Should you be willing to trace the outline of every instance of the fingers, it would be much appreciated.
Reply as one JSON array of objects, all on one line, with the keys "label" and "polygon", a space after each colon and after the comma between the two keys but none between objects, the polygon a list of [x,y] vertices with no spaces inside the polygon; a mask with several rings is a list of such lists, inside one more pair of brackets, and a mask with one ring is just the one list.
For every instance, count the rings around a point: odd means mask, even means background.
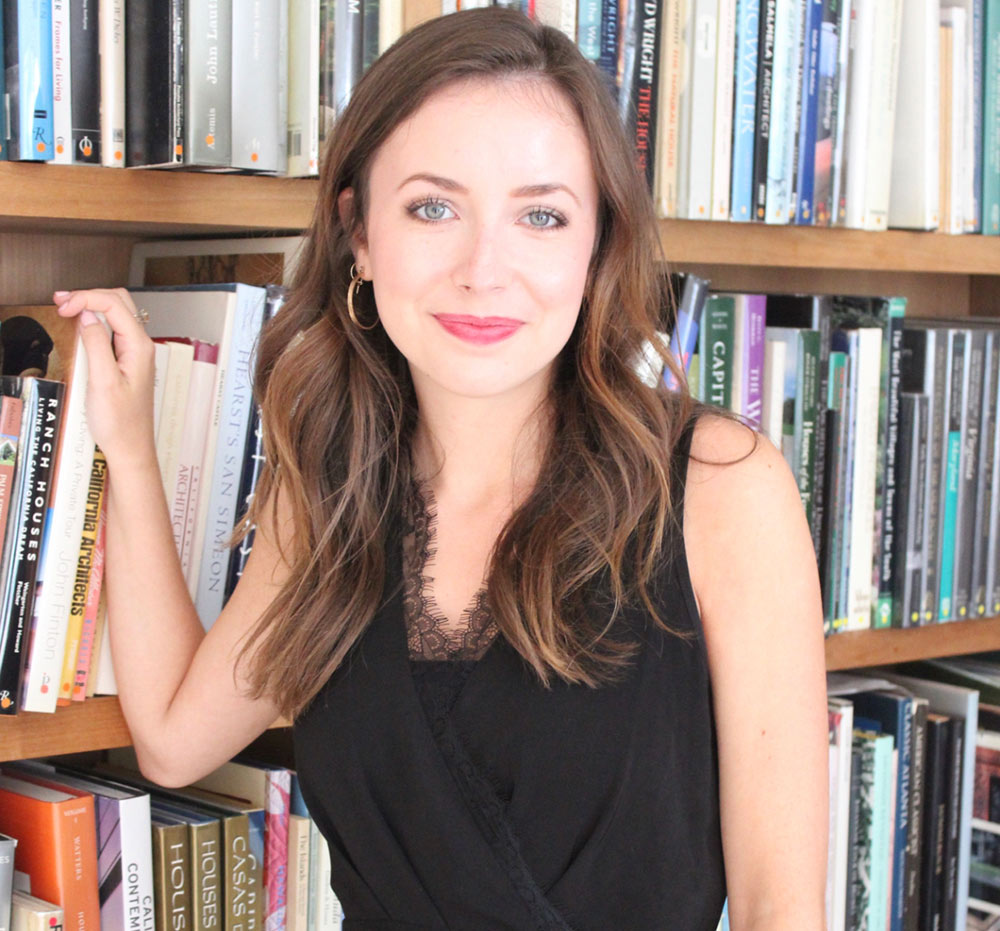
[{"label": "fingers", "polygon": [[88,310],[104,314],[113,334],[120,336],[127,342],[145,335],[143,327],[136,317],[137,309],[132,298],[126,288],[115,289],[92,289],[66,292],[62,291],[54,292],[53,299],[61,316],[71,317]]}]

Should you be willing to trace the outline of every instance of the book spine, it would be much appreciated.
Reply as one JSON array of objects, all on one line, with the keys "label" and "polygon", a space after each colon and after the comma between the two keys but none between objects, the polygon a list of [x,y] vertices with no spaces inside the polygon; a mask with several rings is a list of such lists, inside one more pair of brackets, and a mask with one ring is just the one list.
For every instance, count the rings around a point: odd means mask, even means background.
[{"label": "book spine", "polygon": [[943,928],[957,927],[959,845],[965,720],[959,717],[951,717],[949,727],[946,802],[946,823],[943,871]]},{"label": "book spine", "polygon": [[638,0],[629,4],[625,24],[625,52],[621,86],[618,99],[619,111],[631,142],[636,167],[645,178],[649,189],[653,191],[656,153],[655,148],[655,123],[657,107],[661,5],[655,0]]},{"label": "book spine", "polygon": [[754,148],[753,200],[754,218],[760,222],[767,218],[766,206],[769,143],[772,126],[772,90],[774,75],[775,40],[777,0],[761,0],[758,51],[756,120],[756,132]]},{"label": "book spine", "polygon": [[122,915],[121,927],[127,931],[155,931],[155,917],[151,831],[150,798],[146,793],[120,800],[119,807],[122,865],[122,894],[119,906]]},{"label": "book spine", "polygon": [[892,813],[893,775],[893,761],[894,741],[890,735],[880,735],[874,739],[875,759],[874,785],[872,804],[871,881],[868,905],[868,928],[886,928],[887,906],[890,894],[890,868],[892,836],[894,825]]},{"label": "book spine", "polygon": [[[1000,506],[996,506],[1000,501],[1000,374],[994,384],[994,394],[993,403],[997,410],[995,430],[988,439],[993,446],[991,480],[994,503],[990,511],[989,528],[989,550],[987,556],[987,578],[986,582],[987,614],[1000,615]],[[1000,336],[994,336],[995,341],[1000,342]]]},{"label": "book spine", "polygon": [[816,115],[816,134],[813,173],[813,210],[812,221],[814,225],[827,226],[831,221],[833,150],[837,119],[837,91],[839,78],[840,28],[841,12],[844,0],[823,0],[823,14],[819,44]]},{"label": "book spine", "polygon": [[[87,688],[90,671],[94,661],[100,600],[103,584],[107,516],[106,512],[107,501],[105,496],[99,516],[97,534],[93,555],[93,562],[85,601],[83,625],[81,631],[79,650],[72,694],[72,701],[83,701],[87,696]],[[104,456],[99,449],[95,453],[95,463]]]},{"label": "book spine", "polygon": [[860,777],[856,790],[858,798],[856,831],[852,853],[854,864],[850,894],[853,901],[851,911],[853,922],[850,927],[870,927],[870,904],[873,874],[876,868],[873,859],[873,823],[875,815],[876,771],[875,746],[873,738],[855,731],[853,752],[860,757]]},{"label": "book spine", "polygon": [[74,89],[71,80],[72,57],[69,0],[51,0],[52,52],[52,89],[53,95],[52,110],[53,146],[51,161],[56,164],[70,164],[73,159],[71,139],[72,113],[72,93]]},{"label": "book spine", "polygon": [[5,25],[6,46],[7,92],[9,99],[10,158],[28,161],[49,161],[54,155],[52,114],[53,98],[52,0],[5,0],[4,14],[13,17]]},{"label": "book spine", "polygon": [[815,510],[817,491],[814,466],[816,454],[819,393],[818,388],[818,371],[820,363],[820,340],[818,330],[799,330],[799,356],[798,379],[796,390],[796,473],[800,494],[808,521],[815,540],[818,535],[818,527]]},{"label": "book spine", "polygon": [[718,16],[716,69],[713,144],[712,218],[718,220],[729,220],[731,213],[731,164],[733,133],[733,118],[735,67],[735,37],[737,0],[719,0]]},{"label": "book spine", "polygon": [[[275,172],[278,167],[279,128],[277,124],[278,114],[279,6],[277,0],[233,0],[232,31],[232,124],[231,163],[233,167],[249,170]],[[355,26],[356,68],[360,70],[362,31],[360,0],[349,0],[348,5],[352,8],[351,22]]]},{"label": "book spine", "polygon": [[869,113],[871,109],[876,13],[879,4],[874,0],[854,0],[851,5],[852,19],[850,34],[850,91],[847,103],[847,127],[842,169],[843,225],[852,228],[863,228],[867,178]]},{"label": "book spine", "polygon": [[292,814],[289,820],[288,876],[287,923],[288,931],[308,931],[310,818]]},{"label": "book spine", "polygon": [[[905,393],[900,397],[900,416],[897,490],[904,505],[896,529],[894,544],[898,554],[894,561],[895,571],[893,582],[894,605],[893,626],[899,628],[912,626],[915,620],[910,613],[914,588],[911,570],[911,554],[915,552],[914,537],[918,519],[917,490],[919,486],[920,465],[920,453],[919,444],[926,401],[921,395]],[[921,399],[925,402],[922,408]]]},{"label": "book spine", "polygon": [[938,604],[938,619],[944,621],[952,620],[955,567],[955,543],[960,469],[962,412],[961,404],[964,375],[965,343],[966,333],[962,331],[950,330],[948,336],[950,362],[947,386],[947,406],[944,463],[945,475],[942,484],[941,507],[940,566]]},{"label": "book spine", "polygon": [[229,558],[227,543],[235,527],[237,500],[237,482],[242,464],[252,401],[249,365],[256,339],[262,325],[265,302],[265,289],[239,285],[237,289],[236,306],[231,348],[223,384],[222,408],[208,489],[208,522],[201,552],[195,603],[203,624],[208,630],[223,608]]},{"label": "book spine", "polygon": [[981,422],[979,435],[980,453],[980,462],[978,467],[974,534],[975,538],[975,555],[972,582],[972,611],[975,616],[980,617],[987,615],[987,597],[988,563],[991,541],[989,536],[991,515],[996,506],[997,489],[992,480],[994,471],[995,453],[993,438],[997,428],[997,382],[1000,377],[1000,331],[991,328],[985,334],[983,387],[981,397]]},{"label": "book spine", "polygon": [[736,57],[732,150],[731,205],[730,214],[733,221],[750,221],[753,217],[753,169],[758,69],[758,46],[760,35],[760,0],[738,0],[737,10]]},{"label": "book spine", "polygon": [[212,167],[228,167],[231,161],[232,75],[232,0],[210,0],[206,3],[188,3],[185,12],[185,29],[184,108],[186,128],[185,145],[185,161],[190,164]]},{"label": "book spine", "polygon": [[744,413],[750,422],[760,427],[762,420],[763,385],[766,318],[766,297],[762,295],[747,295],[745,301],[746,321],[744,331],[745,338],[744,397]]},{"label": "book spine", "polygon": [[850,71],[850,49],[855,16],[851,0],[840,0],[840,11],[838,23],[838,45],[833,114],[834,118],[832,144],[830,201],[828,225],[841,224],[846,216],[844,155],[848,142],[848,105],[851,88]]},{"label": "book spine", "polygon": [[362,72],[366,71],[376,59],[379,53],[379,35],[378,28],[380,13],[380,0],[362,0],[362,19],[363,33]]},{"label": "book spine", "polygon": [[[9,133],[7,114],[8,109],[7,100],[6,67],[0,65],[0,161],[8,161]],[[3,4],[0,4],[0,59],[5,53],[5,29]]]},{"label": "book spine", "polygon": [[701,356],[705,369],[706,399],[708,403],[727,410],[731,408],[735,303],[734,298],[727,295],[710,295],[706,304],[701,332]]},{"label": "book spine", "polygon": [[984,235],[1000,235],[1000,0],[987,0],[985,12],[984,42],[985,50],[984,76],[983,139],[983,177],[981,230]]},{"label": "book spine", "polygon": [[156,907],[156,929],[187,928],[191,926],[191,864],[187,825],[156,823],[154,814],[152,833],[152,843],[154,878],[154,899]]},{"label": "book spine", "polygon": [[798,48],[798,28],[801,21],[801,0],[778,0],[775,17],[775,32],[773,66],[773,83],[770,110],[771,114],[765,197],[766,222],[773,224],[784,224],[788,222],[790,196],[792,180],[788,172],[788,154],[794,131],[793,118],[796,89],[795,77]]},{"label": "book spine", "polygon": [[958,505],[956,517],[955,566],[955,578],[953,586],[953,613],[960,620],[975,615],[972,586],[976,545],[975,514],[978,507],[977,494],[977,475],[981,470],[979,434],[981,425],[985,354],[985,330],[972,330],[965,333],[965,363],[963,369],[962,402],[962,424]]},{"label": "book spine", "polygon": [[577,40],[580,51],[587,60],[595,62],[600,60],[601,44],[600,40],[601,30],[602,0],[580,0],[577,10],[578,22],[578,33]]},{"label": "book spine", "polygon": [[22,428],[23,402],[20,397],[4,395],[0,399],[0,552],[8,530],[8,515],[14,487],[15,469]]},{"label": "book spine", "polygon": [[[662,19],[661,84],[660,93],[661,107],[656,129],[660,154],[656,160],[658,193],[657,204],[659,215],[663,217],[678,217],[678,193],[680,148],[681,93],[685,83],[683,31],[690,0],[679,0],[666,6]],[[605,3],[605,11],[609,5],[617,9],[617,4]]]},{"label": "book spine", "polygon": [[308,0],[307,3],[289,4],[289,47],[296,52],[289,57],[288,85],[289,89],[288,106],[287,175],[291,177],[306,177],[318,173],[319,143],[319,56],[320,36],[319,32],[320,10],[319,0]]},{"label": "book spine", "polygon": [[834,622],[835,629],[851,629],[852,623],[851,609],[852,597],[851,583],[852,547],[857,521],[855,513],[856,479],[860,466],[857,461],[858,451],[859,383],[861,376],[857,331],[847,333],[846,351],[848,358],[848,380],[845,400],[844,437],[843,449],[847,453],[841,457],[842,479],[842,527],[840,541],[838,592],[838,613]]},{"label": "book spine", "polygon": [[976,233],[982,231],[981,223],[984,171],[984,92],[985,76],[984,72],[985,44],[985,0],[971,0],[971,21],[968,26],[966,62],[967,68],[967,91],[972,112],[967,114],[966,141],[966,151],[971,153],[969,160],[970,176],[968,180],[968,203],[966,214],[965,232]]},{"label": "book spine", "polygon": [[820,46],[824,12],[824,0],[806,0],[807,13],[800,93],[801,105],[800,111],[795,212],[795,223],[802,225],[812,225],[814,217],[815,173],[816,160],[815,155],[820,76]]},{"label": "book spine", "polygon": [[926,625],[935,622],[938,616],[938,594],[940,577],[942,492],[944,482],[947,441],[948,358],[947,335],[945,331],[927,330],[931,360],[929,372],[930,380],[929,404],[930,408],[930,432],[925,504],[925,554],[923,608],[921,623]]},{"label": "book spine", "polygon": [[334,97],[336,113],[340,113],[349,100],[353,88],[361,76],[362,54],[362,20],[361,0],[346,0],[335,4],[334,31],[335,52],[334,57]]},{"label": "book spine", "polygon": [[17,843],[16,839],[0,834],[0,931],[11,931],[12,898],[13,888],[15,851]]},{"label": "book spine", "polygon": [[70,383],[66,385],[65,400],[56,453],[55,474],[46,522],[46,531],[39,562],[33,622],[34,642],[29,658],[29,670],[25,687],[25,710],[50,712],[55,710],[69,617],[73,579],[61,567],[76,565],[83,526],[86,496],[93,463],[95,444],[86,421],[85,400],[87,380],[87,357],[82,345],[77,344]]},{"label": "book spine", "polygon": [[69,139],[74,163],[101,165],[101,158],[99,29],[97,18],[97,0],[75,0],[69,3],[70,30],[71,132]]},{"label": "book spine", "polygon": [[846,417],[848,382],[846,352],[830,352],[829,364],[828,399],[827,405],[829,409],[828,431],[831,438],[827,486],[828,492],[825,511],[829,516],[824,541],[822,572],[825,609],[824,613],[826,634],[832,632],[834,620],[842,616],[839,610],[839,590],[841,543],[844,523],[844,487],[842,462],[846,449]]},{"label": "book spine", "polygon": [[687,139],[681,138],[682,145],[686,145],[686,213],[681,214],[691,219],[711,219],[712,164],[716,67],[718,18],[718,5],[712,0],[693,0],[693,20],[690,35],[691,66],[689,76],[690,119]]},{"label": "book spine", "polygon": [[600,72],[616,104],[618,95],[618,40],[620,27],[619,22],[619,4],[614,2],[603,2],[601,9],[600,40],[600,55],[597,63]]},{"label": "book spine", "polygon": [[[11,540],[12,548],[8,553],[6,546],[4,564],[7,568],[4,591],[3,618],[8,619],[8,660],[12,643],[19,658],[3,669],[5,680],[0,683],[0,706],[5,698],[13,701],[5,710],[10,713],[24,707],[23,684],[33,652],[34,643],[40,635],[31,623],[40,557],[47,529],[47,514],[55,468],[56,448],[64,391],[62,383],[33,378],[33,386],[29,389],[35,396],[26,407],[31,418],[24,447],[26,466],[19,496],[20,502],[16,536]],[[22,674],[19,685],[12,685],[7,677],[18,673],[18,663]],[[23,692],[20,702],[14,699],[20,688]]]},{"label": "book spine", "polygon": [[192,931],[212,931],[222,928],[224,903],[221,891],[221,823],[217,820],[189,825],[191,877],[191,899]]},{"label": "book spine", "polygon": [[106,481],[106,458],[95,454],[85,502],[85,510],[70,604],[69,618],[57,704],[69,704],[72,699],[72,692],[77,666],[86,606],[86,602],[94,560],[99,521],[102,508]]},{"label": "book spine", "polygon": [[266,875],[264,879],[266,891],[266,906],[265,931],[284,931],[287,921],[287,907],[289,876],[289,826],[291,775],[287,769],[269,769],[267,775],[266,820]]},{"label": "book spine", "polygon": [[[98,13],[101,99],[100,106],[101,153],[102,163],[105,167],[125,167],[125,123],[125,0],[100,0]],[[136,79],[139,75],[130,75],[130,80]]]},{"label": "book spine", "polygon": [[887,303],[881,301],[877,317],[883,326],[882,381],[879,410],[878,445],[879,462],[876,477],[876,517],[873,544],[876,560],[874,567],[874,601],[873,624],[875,628],[892,627],[893,608],[894,540],[898,511],[896,480],[896,461],[898,442],[902,339],[906,302],[906,298],[890,298]]}]

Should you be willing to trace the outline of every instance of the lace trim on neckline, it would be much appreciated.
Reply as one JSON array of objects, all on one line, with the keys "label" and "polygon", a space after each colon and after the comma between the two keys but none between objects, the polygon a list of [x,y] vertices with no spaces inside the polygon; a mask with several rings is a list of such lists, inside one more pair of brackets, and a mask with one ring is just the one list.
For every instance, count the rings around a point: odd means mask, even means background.
[{"label": "lace trim on neckline", "polygon": [[478,660],[484,655],[498,631],[489,611],[487,600],[487,586],[483,585],[475,594],[471,604],[463,610],[456,625],[449,621],[435,601],[426,569],[437,552],[435,541],[437,514],[432,491],[429,486],[414,479],[404,505],[403,552],[403,600],[409,655],[413,660]]}]

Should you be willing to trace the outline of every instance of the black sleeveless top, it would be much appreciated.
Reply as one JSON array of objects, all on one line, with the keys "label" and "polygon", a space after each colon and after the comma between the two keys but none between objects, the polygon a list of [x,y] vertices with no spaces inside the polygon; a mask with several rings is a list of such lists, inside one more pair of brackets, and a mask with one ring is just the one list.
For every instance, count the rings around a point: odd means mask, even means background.
[{"label": "black sleeveless top", "polygon": [[[332,885],[343,906],[345,931],[552,929],[715,931],[725,896],[719,809],[718,758],[707,657],[684,552],[682,528],[670,529],[664,564],[651,593],[662,617],[688,639],[661,630],[641,609],[626,608],[613,632],[642,645],[624,680],[598,689],[555,682],[546,690],[504,637],[496,636],[479,660],[455,665],[456,674],[416,686],[402,610],[401,551],[398,536],[389,551],[384,603],[349,656],[293,726],[296,761],[304,800],[330,848]],[[679,517],[691,434],[690,424],[678,445],[672,464]],[[595,590],[594,611],[607,611],[608,595]]]}]

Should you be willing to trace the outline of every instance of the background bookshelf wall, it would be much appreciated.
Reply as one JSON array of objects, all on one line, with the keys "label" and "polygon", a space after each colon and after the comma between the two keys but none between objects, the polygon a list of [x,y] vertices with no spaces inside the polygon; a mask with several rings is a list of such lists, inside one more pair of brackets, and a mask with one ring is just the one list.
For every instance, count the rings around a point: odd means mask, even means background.
[{"label": "background bookshelf wall", "polygon": [[[0,294],[4,303],[47,303],[53,290],[104,286],[126,280],[131,249],[136,242],[164,237],[251,236],[298,233],[309,224],[318,190],[316,180],[55,166],[46,164],[0,163]],[[709,277],[715,289],[824,291],[863,294],[901,294],[907,298],[909,316],[1000,316],[1000,238],[892,231],[884,232],[674,220],[659,224],[665,252],[675,269]],[[839,634],[827,640],[827,669],[853,668],[995,649],[1000,641],[1000,617],[914,629]],[[0,721],[0,760],[100,749],[130,742],[116,698],[97,698],[50,715],[26,713]]]}]

